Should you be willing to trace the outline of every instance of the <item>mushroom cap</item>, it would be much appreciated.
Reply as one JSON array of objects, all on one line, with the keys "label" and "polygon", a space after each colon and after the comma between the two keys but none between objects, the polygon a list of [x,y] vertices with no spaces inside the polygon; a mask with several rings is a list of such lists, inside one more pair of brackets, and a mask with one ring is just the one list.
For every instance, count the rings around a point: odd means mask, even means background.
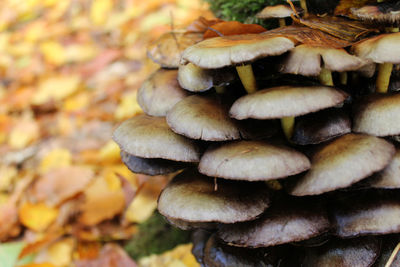
[{"label": "mushroom cap", "polygon": [[358,194],[353,196],[341,198],[338,203],[334,203],[333,220],[336,230],[336,235],[342,238],[347,238],[365,235],[377,235],[395,233],[400,233],[400,201],[396,193],[385,192],[381,193],[373,192],[368,192],[362,195]]},{"label": "mushroom cap", "polygon": [[217,69],[213,70],[207,69],[203,69],[191,63],[189,63],[185,65],[179,65],[178,78],[179,83],[181,87],[189,91],[194,92],[201,92],[206,91],[210,89],[214,86],[220,86],[227,85],[237,77],[228,69]]},{"label": "mushroom cap", "polygon": [[293,199],[288,203],[278,203],[270,208],[262,217],[254,221],[229,225],[222,225],[219,229],[218,234],[221,239],[230,245],[244,247],[266,247],[304,240],[317,236],[329,230],[330,224],[328,217],[324,209],[316,202],[306,201],[298,199]]},{"label": "mushroom cap", "polygon": [[166,217],[165,218],[168,222],[170,224],[182,230],[204,229],[210,230],[211,231],[217,228],[217,223],[211,222],[192,222],[179,219],[174,219]]},{"label": "mushroom cap", "polygon": [[254,181],[264,181],[281,178],[297,174],[310,169],[310,163],[307,157],[301,153],[289,147],[275,145],[262,141],[237,141],[220,145],[210,146],[201,159],[199,166],[199,171],[204,174],[213,177],[220,177],[228,179]]},{"label": "mushroom cap", "polygon": [[177,78],[178,71],[176,70],[159,69],[154,73],[143,83],[141,87],[138,91],[137,98],[138,103],[145,113],[151,116],[166,116],[167,112],[178,102],[189,95],[189,93],[181,88],[178,83]]},{"label": "mushroom cap", "polygon": [[290,6],[286,5],[276,5],[274,6],[267,6],[262,10],[258,13],[256,15],[257,18],[261,19],[278,18],[282,18],[291,17],[292,14],[294,14],[294,12]]},{"label": "mushroom cap", "polygon": [[215,184],[212,178],[204,176],[193,170],[186,170],[175,177],[160,194],[158,202],[158,209],[161,214],[168,218],[177,219],[192,222],[210,222],[233,223],[255,219],[268,208],[270,201],[267,187],[261,183],[247,183],[222,180],[217,180],[217,191],[215,191]]},{"label": "mushroom cap", "polygon": [[327,109],[319,112],[310,114],[303,117],[296,118],[293,135],[291,141],[296,144],[303,145],[316,144],[324,142],[334,138],[351,132],[351,123],[350,118],[347,114],[340,110],[336,109]]},{"label": "mushroom cap", "polygon": [[[359,69],[369,62],[348,53],[344,49],[328,47],[308,45],[309,44],[302,44],[292,49],[287,57],[282,64],[281,71],[282,73],[299,74],[305,76],[317,76],[321,73],[322,66],[331,71],[345,72],[346,71],[353,71]],[[323,61],[323,65],[321,61],[321,57]]]},{"label": "mushroom cap", "polygon": [[143,114],[124,121],[114,132],[113,137],[114,141],[119,145],[122,150],[137,157],[148,158],[159,158],[187,162],[198,162],[201,152],[197,144],[193,141],[177,134],[172,131],[167,124],[165,118],[157,117],[152,117]]},{"label": "mushroom cap", "polygon": [[360,100],[356,106],[353,118],[353,132],[365,133],[377,136],[383,136],[400,135],[400,93],[395,93],[393,94],[372,94]]},{"label": "mushroom cap", "polygon": [[381,171],[374,174],[368,181],[368,185],[375,188],[394,189],[400,188],[400,149],[397,149],[395,154],[391,162]]},{"label": "mushroom cap", "polygon": [[366,39],[352,46],[353,53],[359,57],[372,61],[376,63],[387,63],[400,64],[400,33],[389,33],[387,34],[381,34],[377,36]]},{"label": "mushroom cap", "polygon": [[242,119],[252,118],[257,119],[272,119],[293,116],[298,116],[335,106],[343,102],[348,97],[347,93],[331,87],[321,86],[281,86],[260,90],[254,93],[246,95],[238,99],[232,106],[230,110],[231,117],[241,120]]},{"label": "mushroom cap", "polygon": [[185,33],[181,32],[170,32],[164,34],[159,38],[155,41],[149,45],[147,52],[148,57],[156,63],[161,65],[161,67],[166,68],[178,68],[182,52],[188,47],[202,40],[204,35],[201,33],[189,32]]},{"label": "mushroom cap", "polygon": [[212,38],[205,40],[187,48],[183,53],[181,63],[184,64],[190,62],[202,68],[209,69],[221,68],[227,66],[235,65],[250,62],[260,58],[280,55],[294,48],[294,42],[288,38],[277,36],[270,36],[259,34],[244,34],[242,35],[235,35]]},{"label": "mushroom cap", "polygon": [[313,267],[362,267],[372,266],[379,255],[380,251],[380,239],[373,237],[364,237],[360,238],[345,240],[335,239],[322,246],[305,250],[306,254],[302,264],[302,266]]},{"label": "mushroom cap", "polygon": [[398,25],[400,22],[400,2],[396,1],[386,1],[388,2],[377,3],[374,5],[368,5],[358,8],[351,8],[350,10],[352,15],[357,19],[372,22],[375,24],[394,25]]},{"label": "mushroom cap", "polygon": [[170,173],[175,172],[184,168],[188,166],[182,163],[169,160],[152,158],[142,158],[134,156],[124,151],[121,151],[121,158],[123,162],[132,172],[154,176],[157,175],[161,175]]},{"label": "mushroom cap", "polygon": [[376,137],[358,134],[347,134],[338,138],[321,149],[314,154],[311,160],[311,169],[301,177],[290,191],[290,194],[297,196],[316,195],[342,188],[347,187],[367,177],[373,173],[381,170],[389,164],[395,152],[394,146],[385,140]]},{"label": "mushroom cap", "polygon": [[204,263],[203,259],[204,255],[204,249],[205,245],[209,238],[212,233],[209,231],[201,229],[197,229],[192,232],[191,237],[191,241],[193,245],[191,252],[196,259],[198,263],[202,264]]},{"label": "mushroom cap", "polygon": [[194,95],[181,101],[172,108],[167,115],[167,122],[173,131],[192,139],[199,139],[209,141],[223,141],[241,139],[240,130],[234,120],[229,117],[228,108],[222,105],[220,100],[214,97]]}]

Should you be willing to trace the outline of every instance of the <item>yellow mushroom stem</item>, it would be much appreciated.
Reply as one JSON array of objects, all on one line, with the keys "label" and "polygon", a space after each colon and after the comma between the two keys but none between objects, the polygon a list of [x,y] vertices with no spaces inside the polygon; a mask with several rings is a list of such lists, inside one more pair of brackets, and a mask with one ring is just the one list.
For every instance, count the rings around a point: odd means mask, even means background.
[{"label": "yellow mushroom stem", "polygon": [[283,188],[280,182],[276,180],[268,180],[270,181],[266,181],[266,185],[271,189],[277,191],[282,190]]},{"label": "yellow mushroom stem", "polygon": [[393,64],[391,63],[384,63],[378,65],[378,74],[376,82],[376,91],[380,93],[385,93],[388,91],[388,87],[389,87],[391,73],[393,68]]},{"label": "yellow mushroom stem", "polygon": [[255,78],[252,68],[251,64],[249,64],[245,65],[237,66],[236,69],[238,73],[240,79],[246,91],[250,94],[250,93],[254,93],[257,89],[256,79]]},{"label": "yellow mushroom stem", "polygon": [[294,127],[295,117],[293,116],[289,116],[291,117],[285,117],[281,118],[281,126],[284,133],[288,141],[289,140],[290,140],[293,135]]},{"label": "yellow mushroom stem", "polygon": [[323,67],[319,75],[319,79],[321,83],[322,84],[328,86],[333,86],[333,80],[331,71]]},{"label": "yellow mushroom stem", "polygon": [[217,94],[224,94],[226,91],[226,87],[224,86],[214,86],[215,90]]},{"label": "yellow mushroom stem", "polygon": [[307,15],[308,13],[307,5],[306,0],[301,0],[300,3],[301,8],[304,10],[304,14]]},{"label": "yellow mushroom stem", "polygon": [[279,18],[279,26],[282,27],[286,26],[285,18]]},{"label": "yellow mushroom stem", "polygon": [[342,72],[339,74],[340,78],[340,83],[343,85],[347,85],[348,81],[348,76],[347,72]]}]

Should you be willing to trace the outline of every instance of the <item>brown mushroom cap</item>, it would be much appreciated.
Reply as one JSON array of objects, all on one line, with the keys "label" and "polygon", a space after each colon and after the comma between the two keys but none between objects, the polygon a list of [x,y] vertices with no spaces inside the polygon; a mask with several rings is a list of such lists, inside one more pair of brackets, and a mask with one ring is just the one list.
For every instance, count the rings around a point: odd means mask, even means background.
[{"label": "brown mushroom cap", "polygon": [[146,158],[142,158],[134,156],[124,151],[121,151],[121,158],[123,162],[128,168],[130,170],[135,173],[139,173],[153,176],[156,175],[161,175],[170,173],[175,172],[184,168],[188,166],[183,163],[169,160],[162,159]]},{"label": "brown mushroom cap", "polygon": [[356,106],[353,118],[353,131],[378,136],[400,135],[400,94],[394,94],[372,94],[360,100]]},{"label": "brown mushroom cap", "polygon": [[280,55],[289,50],[294,48],[294,42],[288,38],[282,37],[269,36],[258,34],[246,34],[242,35],[236,35],[211,38],[198,43],[186,49],[183,53],[181,63],[184,64],[190,62],[202,68],[209,69],[221,68],[227,66],[235,65],[252,61],[263,57]]},{"label": "brown mushroom cap", "polygon": [[212,230],[216,229],[218,224],[213,222],[192,222],[179,219],[174,219],[166,217],[165,218],[169,224],[173,225],[173,226],[183,230],[203,229]]},{"label": "brown mushroom cap", "polygon": [[[321,73],[322,66],[331,71],[345,72],[346,71],[353,71],[358,69],[365,65],[367,61],[347,53],[346,50],[337,48],[325,47],[303,44],[292,49],[282,65],[281,72],[285,73],[298,74],[305,76],[317,76]],[[323,61],[323,65],[321,61],[321,57]]]},{"label": "brown mushroom cap", "polygon": [[177,70],[172,70],[160,69],[154,73],[146,80],[138,91],[137,98],[138,103],[145,113],[151,116],[166,116],[167,112],[178,102],[189,95],[189,93],[181,88],[178,83],[177,78]]},{"label": "brown mushroom cap", "polygon": [[240,131],[235,122],[229,116],[227,107],[222,105],[221,100],[215,97],[194,95],[181,101],[174,106],[167,115],[167,122],[173,131],[192,139],[199,139],[209,141],[218,141],[235,140],[240,138]]},{"label": "brown mushroom cap", "polygon": [[338,203],[334,203],[333,220],[336,230],[336,235],[343,238],[347,238],[365,235],[377,235],[395,233],[400,233],[400,201],[396,193],[385,192],[381,193],[369,192],[362,195],[359,194],[354,196],[346,197],[341,198]]},{"label": "brown mushroom cap", "polygon": [[164,68],[178,68],[181,54],[186,48],[202,40],[204,34],[200,33],[190,32],[186,33],[180,32],[170,32],[164,34],[159,38],[151,44],[149,45],[147,53],[148,57],[152,59],[156,63],[160,64]]},{"label": "brown mushroom cap", "polygon": [[291,17],[292,14],[294,14],[294,12],[290,6],[284,5],[276,5],[274,6],[267,6],[262,10],[258,13],[257,12],[256,17],[261,19],[278,18],[282,18]]},{"label": "brown mushroom cap", "polygon": [[386,168],[379,172],[374,174],[368,182],[368,184],[372,187],[376,188],[393,189],[400,188],[400,149],[397,149],[395,155],[389,165],[386,166]]},{"label": "brown mushroom cap", "polygon": [[304,240],[317,236],[325,232],[331,227],[326,213],[322,206],[319,206],[318,202],[310,202],[297,199],[291,199],[290,203],[278,203],[270,208],[262,217],[254,221],[229,225],[222,225],[217,233],[222,240],[230,245],[244,247],[266,247]]},{"label": "brown mushroom cap", "polygon": [[400,45],[399,47],[400,39],[400,33],[392,33],[388,34],[383,34],[373,37],[364,40],[352,46],[352,50],[356,56],[367,59],[372,61],[376,63],[387,63],[400,64]]},{"label": "brown mushroom cap", "polygon": [[311,160],[311,167],[309,171],[297,181],[293,188],[290,190],[290,194],[297,196],[316,195],[342,188],[347,187],[367,177],[373,173],[381,170],[389,164],[395,152],[394,146],[383,139],[371,136],[356,134],[347,134],[338,138],[315,153]]},{"label": "brown mushroom cap", "polygon": [[256,183],[245,183],[222,180],[217,180],[218,188],[216,192],[213,178],[204,176],[193,170],[187,170],[176,176],[161,193],[158,202],[158,209],[160,213],[168,218],[177,219],[192,222],[211,222],[232,223],[251,220],[259,216],[269,205],[269,195],[268,190],[264,184]]},{"label": "brown mushroom cap", "polygon": [[309,169],[310,165],[308,158],[301,153],[289,147],[273,145],[262,141],[238,141],[220,145],[210,146],[201,159],[199,166],[199,171],[204,174],[213,177],[220,177],[228,179],[253,181],[268,180],[283,178],[300,173]]},{"label": "brown mushroom cap", "polygon": [[293,116],[298,116],[335,106],[343,102],[348,96],[345,92],[331,87],[321,86],[309,86],[305,87],[297,86],[279,86],[258,91],[240,98],[233,104],[230,110],[231,117],[241,120],[249,118],[260,119],[272,119]]},{"label": "brown mushroom cap", "polygon": [[342,111],[337,109],[330,109],[326,110],[323,110],[319,112],[310,114],[303,117],[298,117],[295,124],[294,131],[291,141],[296,144],[303,145],[316,144],[324,142],[334,138],[351,132],[351,123],[350,119],[348,115]]},{"label": "brown mushroom cap", "polygon": [[365,237],[361,238],[344,240],[337,239],[329,242],[323,246],[306,250],[306,255],[301,266],[314,267],[367,267],[373,264],[379,255],[380,249],[380,240],[375,237]]},{"label": "brown mushroom cap", "polygon": [[191,140],[177,134],[172,131],[167,124],[165,118],[157,117],[152,117],[145,115],[139,115],[125,121],[114,131],[113,136],[114,141],[119,145],[122,150],[137,157],[148,158],[159,158],[187,162],[198,162],[201,153],[198,145]]},{"label": "brown mushroom cap", "polygon": [[236,78],[235,74],[228,69],[203,69],[191,63],[184,65],[179,65],[178,78],[179,83],[181,87],[189,91],[194,92],[202,92],[210,89],[214,86],[223,86],[228,84]]}]

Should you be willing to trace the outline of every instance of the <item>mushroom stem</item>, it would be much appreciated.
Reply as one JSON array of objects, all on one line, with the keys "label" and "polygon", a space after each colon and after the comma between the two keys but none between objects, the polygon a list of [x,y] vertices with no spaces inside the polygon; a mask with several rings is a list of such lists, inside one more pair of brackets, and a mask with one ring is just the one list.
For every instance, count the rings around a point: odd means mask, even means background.
[{"label": "mushroom stem", "polygon": [[348,80],[348,76],[347,72],[342,72],[339,74],[340,78],[340,83],[343,85],[347,85]]},{"label": "mushroom stem", "polygon": [[322,84],[328,86],[333,86],[333,80],[331,71],[323,67],[322,67],[321,71],[319,75],[319,79],[321,83]]},{"label": "mushroom stem", "polygon": [[389,87],[391,73],[393,68],[393,64],[391,63],[384,63],[378,65],[378,74],[376,82],[376,91],[380,93],[385,93],[388,91],[388,87]]},{"label": "mushroom stem", "polygon": [[283,189],[283,188],[280,182],[276,180],[268,180],[270,181],[266,181],[267,186],[273,190],[278,191]]},{"label": "mushroom stem", "polygon": [[385,31],[389,33],[395,33],[399,32],[399,27],[388,27],[384,29],[386,30]]},{"label": "mushroom stem", "polygon": [[308,12],[306,0],[301,0],[300,3],[301,8],[304,10],[304,14],[307,15],[308,15]]},{"label": "mushroom stem", "polygon": [[215,90],[217,94],[224,94],[226,91],[226,87],[224,86],[214,86]]},{"label": "mushroom stem", "polygon": [[251,64],[249,64],[245,65],[237,66],[236,69],[238,73],[240,79],[246,91],[250,94],[250,93],[254,93],[257,89],[257,86],[254,74],[252,68]]},{"label": "mushroom stem", "polygon": [[281,118],[281,123],[282,129],[288,141],[289,140],[290,140],[293,135],[294,127],[295,117],[293,116],[289,116],[291,117],[285,117]]},{"label": "mushroom stem", "polygon": [[282,27],[286,26],[285,18],[279,18],[279,26]]}]

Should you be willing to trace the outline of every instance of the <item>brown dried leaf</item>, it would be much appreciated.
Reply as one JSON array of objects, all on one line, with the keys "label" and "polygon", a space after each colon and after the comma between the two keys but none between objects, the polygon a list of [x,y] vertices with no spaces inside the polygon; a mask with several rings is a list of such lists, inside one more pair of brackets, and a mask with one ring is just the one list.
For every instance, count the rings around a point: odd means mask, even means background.
[{"label": "brown dried leaf", "polygon": [[219,35],[226,36],[232,35],[247,34],[251,34],[251,33],[255,34],[263,32],[267,31],[266,30],[265,28],[257,24],[244,24],[237,21],[225,21],[216,24],[212,26],[204,33],[203,38],[206,39],[221,36]]}]

